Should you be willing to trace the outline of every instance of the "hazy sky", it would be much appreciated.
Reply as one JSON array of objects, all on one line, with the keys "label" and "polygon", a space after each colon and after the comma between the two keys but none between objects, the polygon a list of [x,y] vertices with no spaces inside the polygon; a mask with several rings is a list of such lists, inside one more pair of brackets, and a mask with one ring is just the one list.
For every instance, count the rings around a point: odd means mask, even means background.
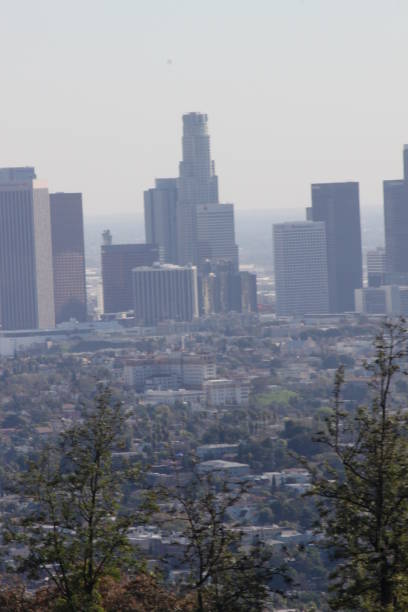
[{"label": "hazy sky", "polygon": [[310,182],[334,180],[360,180],[362,205],[381,205],[383,178],[399,178],[402,173],[401,150],[408,137],[408,0],[0,0],[0,166],[35,165],[40,178],[47,179],[51,190],[83,190],[86,214],[141,211],[143,189],[150,187],[157,176],[176,176],[181,152],[181,114],[195,110],[208,113],[212,145],[222,200],[234,202],[238,208],[295,207],[309,203]]}]

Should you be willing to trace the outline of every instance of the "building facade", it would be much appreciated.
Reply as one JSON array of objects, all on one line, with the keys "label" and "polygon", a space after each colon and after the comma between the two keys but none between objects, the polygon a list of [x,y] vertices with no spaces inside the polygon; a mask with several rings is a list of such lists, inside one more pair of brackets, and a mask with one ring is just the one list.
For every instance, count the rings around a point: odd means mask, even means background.
[{"label": "building facade", "polygon": [[155,188],[144,191],[144,209],[145,231],[146,243],[155,244],[161,247],[163,255],[163,262],[176,264],[178,262],[177,245],[177,179],[173,178],[155,180]]},{"label": "building facade", "polygon": [[111,244],[111,234],[105,238],[105,244],[102,245],[101,250],[102,277],[103,289],[104,313],[113,313],[129,311],[133,309],[132,269],[141,266],[151,266],[155,263],[161,260],[161,253],[158,246],[150,244]]},{"label": "building facade", "polygon": [[380,287],[386,283],[386,258],[385,249],[381,247],[376,247],[378,248],[368,251],[366,257],[367,265],[367,281],[369,287]]},{"label": "building facade", "polygon": [[301,316],[305,314],[323,314],[329,312],[329,296],[327,258],[326,233],[324,222],[306,222],[280,223],[273,226],[274,263],[275,273],[276,308],[278,315],[291,316]]},{"label": "building facade", "polygon": [[2,330],[19,329],[51,328],[55,326],[51,231],[49,194],[47,187],[36,182],[34,168],[0,168],[0,319]]},{"label": "building facade", "polygon": [[209,380],[204,383],[204,390],[206,391],[207,399],[207,403],[211,406],[236,405],[247,405],[249,401],[250,389],[250,383],[247,381],[238,381],[226,379],[217,379],[213,380]]},{"label": "building facade", "polygon": [[386,285],[378,287],[367,287],[355,290],[355,299],[356,311],[363,314],[372,315],[381,315],[396,316],[405,315],[406,288],[395,285]]},{"label": "building facade", "polygon": [[384,217],[385,235],[386,269],[387,283],[396,284],[408,284],[408,181],[400,180],[388,180],[383,182],[384,196]]},{"label": "building facade", "polygon": [[243,271],[239,272],[240,280],[241,312],[248,313],[254,313],[258,312],[257,287],[257,279],[256,274],[248,271]]},{"label": "building facade", "polygon": [[235,242],[234,209],[233,204],[201,204],[197,206],[197,236],[198,264],[200,271],[204,263],[208,260],[214,263],[221,261],[231,261],[237,273],[239,266],[238,248]]},{"label": "building facade", "polygon": [[132,272],[133,282],[133,306],[136,320],[143,325],[155,325],[159,322],[167,320],[182,321],[191,321],[198,316],[198,303],[197,270],[195,266],[177,266],[168,264],[154,266],[134,268]]},{"label": "building facade", "polygon": [[216,367],[214,355],[201,355],[182,353],[176,353],[168,355],[150,358],[129,360],[125,365],[124,372],[125,383],[130,386],[135,387],[136,391],[142,392],[148,389],[157,389],[161,390],[186,388],[189,389],[201,389],[204,381],[216,377]]},{"label": "building facade", "polygon": [[87,317],[85,262],[82,193],[55,193],[50,195],[51,226],[52,242],[52,253],[54,280],[55,317],[56,323],[60,323],[72,319],[82,322],[86,321]]},{"label": "building facade", "polygon": [[344,183],[312,184],[312,221],[325,222],[327,247],[327,258],[330,312],[335,313],[354,311],[354,290],[362,287],[362,253],[359,196],[359,184],[355,182],[348,182]]}]

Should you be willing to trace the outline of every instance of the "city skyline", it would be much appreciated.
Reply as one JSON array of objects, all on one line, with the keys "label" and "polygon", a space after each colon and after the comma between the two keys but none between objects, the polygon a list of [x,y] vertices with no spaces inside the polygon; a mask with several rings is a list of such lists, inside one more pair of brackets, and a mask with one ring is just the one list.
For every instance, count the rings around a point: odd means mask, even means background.
[{"label": "city skyline", "polygon": [[[233,201],[238,210],[289,208],[306,205],[310,183],[360,181],[362,207],[380,205],[382,180],[401,176],[399,151],[408,138],[406,111],[408,94],[402,77],[407,48],[405,29],[408,5],[402,1],[365,0],[336,2],[287,0],[274,2],[258,0],[256,11],[243,1],[171,2],[164,0],[113,3],[99,2],[57,4],[44,0],[34,3],[20,0],[2,9],[0,48],[8,59],[2,75],[3,93],[2,147],[0,167],[35,165],[40,176],[50,177],[50,191],[83,192],[86,216],[109,212],[114,198],[117,213],[142,212],[142,190],[157,176],[175,176],[180,155],[178,117],[190,111],[206,112],[212,117],[213,153],[223,184],[220,201]],[[36,91],[28,103],[26,91]]]}]

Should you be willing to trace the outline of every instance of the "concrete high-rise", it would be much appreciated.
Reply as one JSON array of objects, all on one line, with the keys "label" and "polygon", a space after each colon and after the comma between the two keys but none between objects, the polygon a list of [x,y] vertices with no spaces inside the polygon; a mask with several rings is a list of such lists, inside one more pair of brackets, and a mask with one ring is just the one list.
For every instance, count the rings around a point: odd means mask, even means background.
[{"label": "concrete high-rise", "polygon": [[55,318],[57,324],[74,318],[80,322],[86,321],[87,315],[84,239],[82,199],[82,193],[55,193],[50,195],[52,246],[54,282]]},{"label": "concrete high-rise", "polygon": [[[158,246],[150,244],[110,244],[111,238],[110,232],[108,238],[101,248],[102,280],[103,286],[104,313],[113,313],[129,311],[133,309],[132,270],[139,266],[150,266],[161,260],[161,254]],[[105,231],[104,236],[108,236]]]},{"label": "concrete high-rise", "polygon": [[155,180],[155,187],[144,192],[144,208],[145,230],[146,243],[155,244],[162,248],[164,262],[177,263],[178,259],[177,246],[177,199],[178,195],[177,186],[177,179],[173,178]]},{"label": "concrete high-rise", "polygon": [[199,113],[190,113],[183,116],[183,136],[182,143],[183,157],[179,167],[177,210],[177,226],[178,260],[180,264],[195,263],[200,268],[203,261],[208,258],[216,260],[222,258],[227,258],[238,267],[238,250],[235,244],[233,205],[220,204],[218,192],[218,178],[215,173],[214,162],[211,157],[207,115]]},{"label": "concrete high-rise", "polygon": [[192,266],[177,266],[169,264],[136,268],[132,270],[133,283],[133,305],[136,321],[146,325],[154,325],[163,320],[190,321],[198,315],[197,270]]},{"label": "concrete high-rise", "polygon": [[366,260],[367,258],[367,275],[368,287],[379,287],[386,284],[386,260],[385,249],[381,247],[376,248],[367,252]]},{"label": "concrete high-rise", "polygon": [[2,329],[9,330],[18,329],[50,328],[55,326],[52,256],[49,194],[47,187],[37,183],[34,168],[0,168],[0,321]]},{"label": "concrete high-rise", "polygon": [[211,158],[210,145],[210,138],[208,132],[208,118],[206,114],[193,112],[183,115],[182,160],[179,165],[179,177],[178,182],[179,200],[193,206],[210,203],[214,204],[219,202],[218,189],[218,178],[215,173],[215,167],[214,162]]},{"label": "concrete high-rise", "polygon": [[354,290],[362,287],[362,256],[359,193],[359,184],[354,182],[338,183],[312,184],[312,222],[325,222],[326,232],[330,311],[334,313],[354,310]]},{"label": "concrete high-rise", "polygon": [[301,316],[307,314],[324,314],[329,312],[329,294],[326,235],[325,223],[305,221],[303,222],[293,222],[274,224],[273,232],[276,302],[277,314],[287,316]]},{"label": "concrete high-rise", "polygon": [[408,146],[406,143],[403,148],[403,164],[404,180],[407,181],[408,181]]},{"label": "concrete high-rise", "polygon": [[384,196],[384,215],[387,283],[394,284],[408,284],[408,180],[388,180],[383,182]]},{"label": "concrete high-rise", "polygon": [[228,261],[232,263],[235,271],[238,271],[239,263],[238,252],[238,248],[235,242],[234,213],[234,209],[232,204],[201,204],[196,207],[197,215],[197,237],[198,263],[200,270],[207,259],[215,263],[219,261]]}]

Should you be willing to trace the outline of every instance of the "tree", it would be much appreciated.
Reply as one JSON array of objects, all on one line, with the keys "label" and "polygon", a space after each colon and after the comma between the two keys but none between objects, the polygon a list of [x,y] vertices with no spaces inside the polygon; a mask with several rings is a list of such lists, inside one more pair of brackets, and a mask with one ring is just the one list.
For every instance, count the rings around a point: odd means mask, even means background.
[{"label": "tree", "polygon": [[370,402],[353,413],[344,410],[341,399],[341,391],[345,376],[343,367],[337,371],[334,390],[334,408],[318,438],[338,460],[333,468],[326,465],[312,469],[312,487],[310,494],[318,497],[318,507],[325,543],[332,552],[336,561],[329,590],[330,606],[335,610],[400,611],[408,609],[408,423],[406,413],[394,402],[392,393],[396,379],[407,374],[404,369],[407,352],[407,333],[403,321],[385,323],[375,342],[375,357],[365,366],[369,375]]},{"label": "tree", "polygon": [[283,563],[279,566],[274,565],[270,550],[258,540],[248,547],[243,546],[243,533],[236,524],[228,524],[228,513],[239,501],[248,489],[245,483],[227,482],[216,474],[200,474],[197,468],[193,468],[193,479],[186,485],[178,485],[171,496],[176,505],[173,518],[183,523],[182,535],[187,543],[181,563],[181,567],[189,568],[189,576],[186,591],[195,594],[195,612],[254,612],[263,610],[272,585],[283,587],[289,580]]},{"label": "tree", "polygon": [[[106,576],[101,579],[99,587],[102,609],[106,612],[167,612],[171,610],[175,612],[194,612],[194,602],[192,597],[180,597],[175,593],[163,587],[154,576],[143,572],[129,578],[123,577],[119,579]],[[56,612],[55,594],[52,589],[42,588],[33,593],[27,590],[23,582],[8,578],[8,582],[0,582],[0,610],[8,612]]]},{"label": "tree", "polygon": [[62,433],[55,444],[44,449],[36,460],[31,462],[21,481],[21,492],[30,504],[28,514],[11,529],[10,536],[24,541],[29,546],[29,557],[22,562],[22,569],[32,575],[46,575],[54,586],[60,602],[60,610],[78,611],[98,610],[99,595],[98,588],[102,577],[129,566],[134,559],[134,553],[128,541],[127,533],[130,526],[144,521],[149,512],[149,504],[141,503],[139,508],[131,513],[121,510],[122,491],[124,484],[131,478],[137,478],[137,474],[114,469],[112,465],[112,452],[120,442],[126,417],[120,402],[112,403],[109,390],[103,388],[95,399],[95,405],[84,413],[82,422]]}]

